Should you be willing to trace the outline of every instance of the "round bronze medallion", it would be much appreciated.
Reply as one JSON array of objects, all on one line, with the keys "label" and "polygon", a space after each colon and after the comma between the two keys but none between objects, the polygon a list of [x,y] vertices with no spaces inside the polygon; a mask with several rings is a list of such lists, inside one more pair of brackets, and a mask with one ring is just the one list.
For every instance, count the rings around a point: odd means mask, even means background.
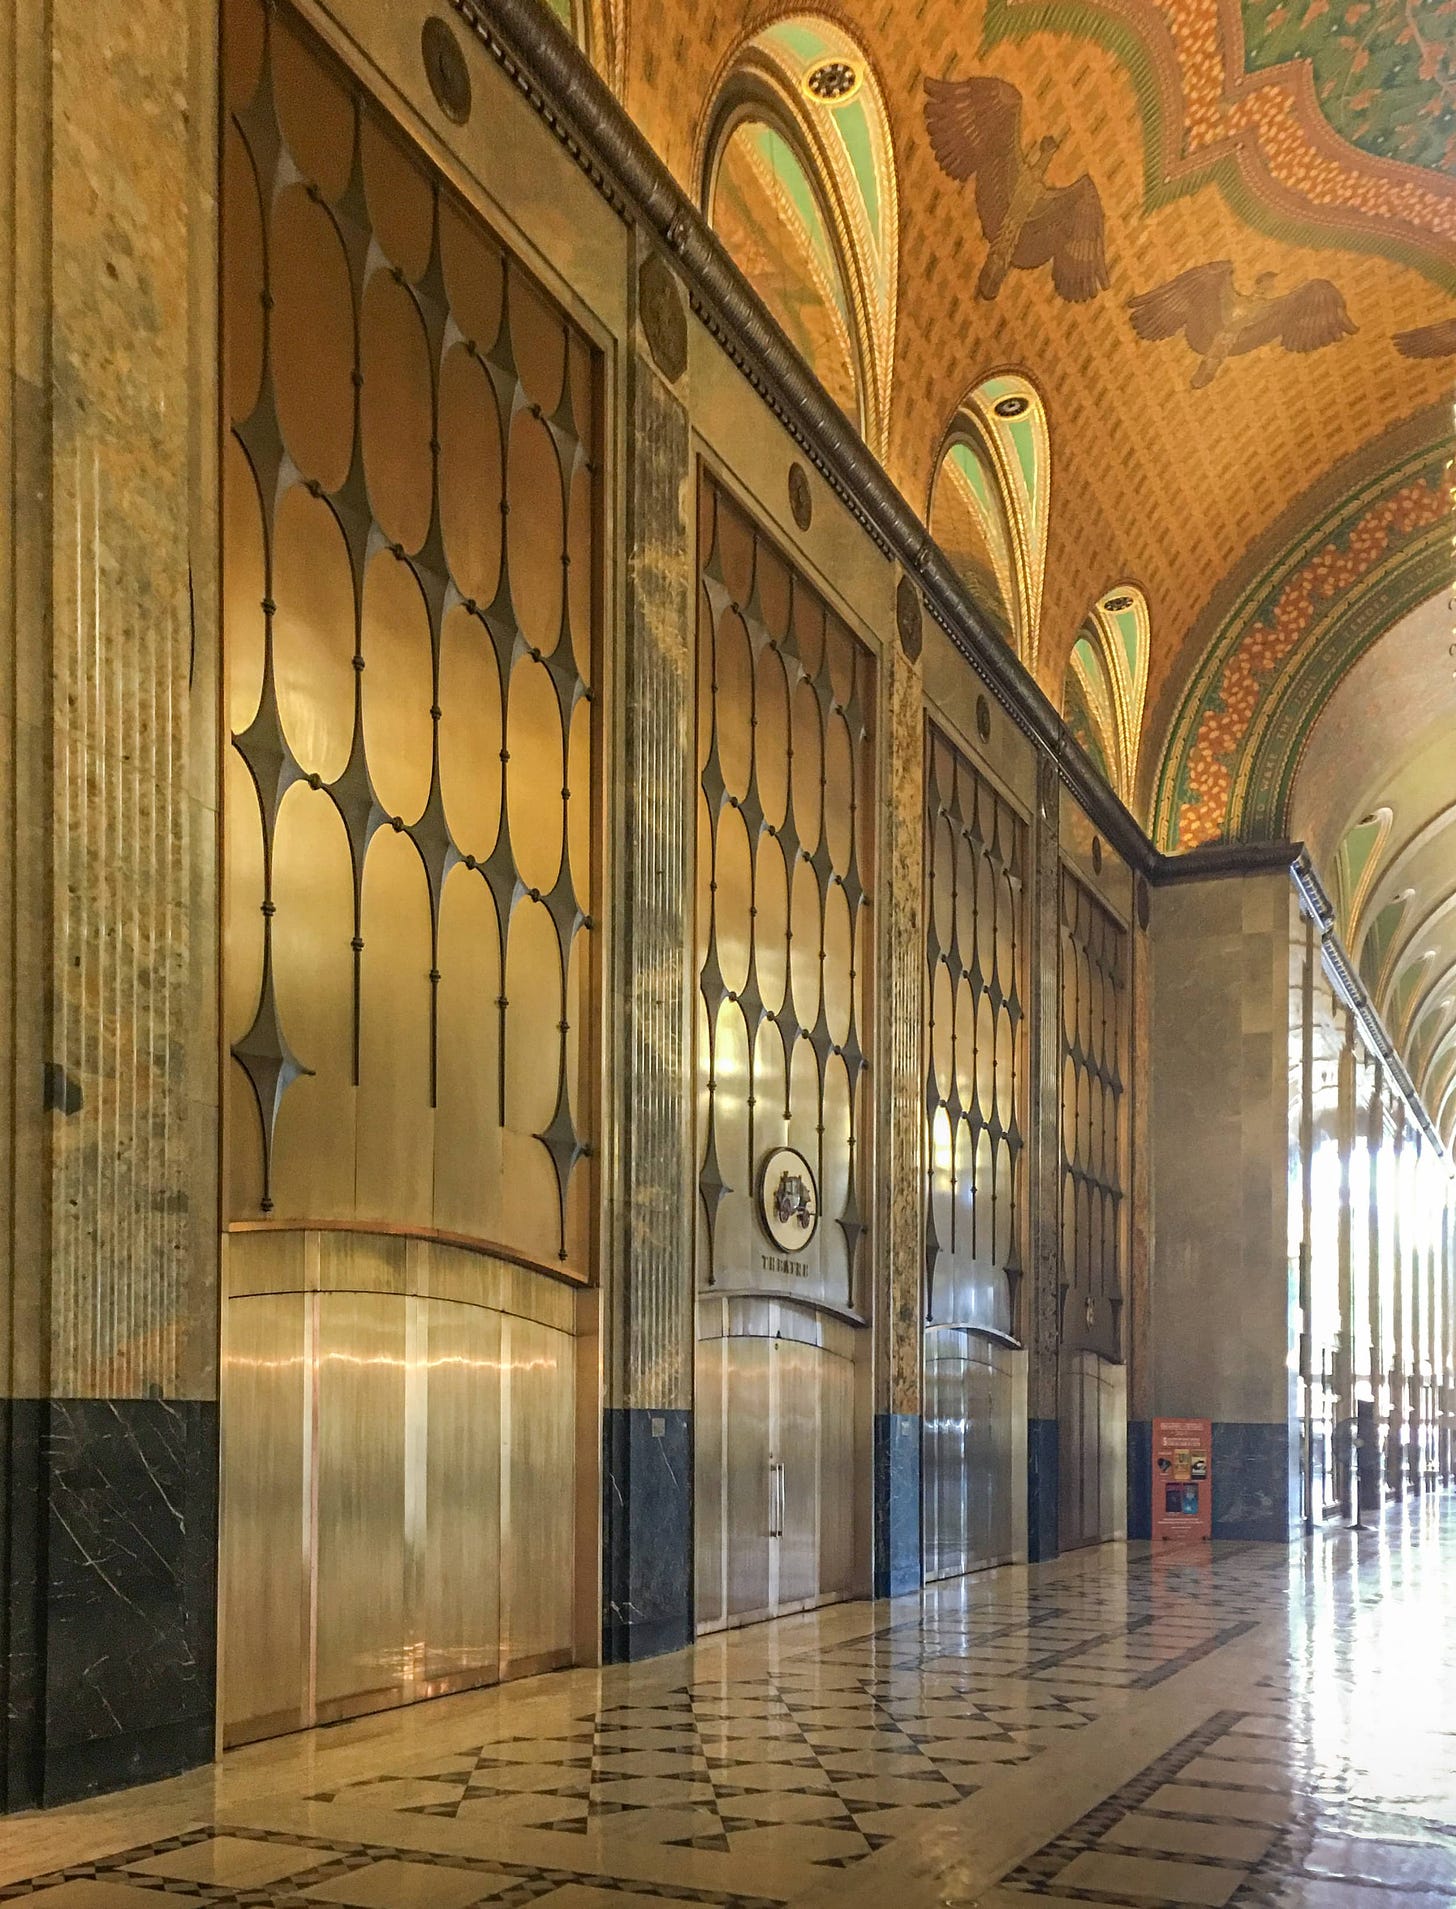
[{"label": "round bronze medallion", "polygon": [[1103,867],[1103,848],[1100,837],[1094,835],[1091,848],[1091,856],[1094,872],[1100,875]]},{"label": "round bronze medallion", "polygon": [[976,708],[976,727],[978,736],[982,742],[990,742],[992,722],[989,701],[983,693],[977,695]]},{"label": "round bronze medallion", "polygon": [[785,1147],[771,1150],[764,1160],[759,1177],[759,1212],[761,1222],[768,1237],[781,1251],[791,1253],[806,1250],[814,1237],[819,1222],[819,1195],[814,1175],[806,1159],[795,1149]]},{"label": "round bronze medallion", "polygon": [[1149,928],[1151,903],[1149,886],[1145,877],[1139,876],[1136,885],[1136,910],[1139,927],[1145,932]]},{"label": "round bronze medallion", "polygon": [[896,603],[896,623],[902,649],[907,659],[913,662],[919,659],[923,643],[923,615],[918,591],[908,577],[902,577],[897,588]]},{"label": "round bronze medallion", "polygon": [[653,250],[644,260],[639,273],[639,310],[643,331],[653,359],[669,382],[675,383],[686,369],[688,349],[687,319],[675,275],[659,253]]},{"label": "round bronze medallion", "polygon": [[455,35],[444,20],[435,15],[425,19],[421,34],[421,48],[426,73],[435,99],[446,116],[456,124],[464,124],[469,118],[472,105],[472,90],[470,76],[463,52]]},{"label": "round bronze medallion", "polygon": [[807,531],[812,523],[813,507],[807,471],[801,463],[795,462],[790,465],[788,476],[788,490],[791,512],[795,523],[801,531]]}]

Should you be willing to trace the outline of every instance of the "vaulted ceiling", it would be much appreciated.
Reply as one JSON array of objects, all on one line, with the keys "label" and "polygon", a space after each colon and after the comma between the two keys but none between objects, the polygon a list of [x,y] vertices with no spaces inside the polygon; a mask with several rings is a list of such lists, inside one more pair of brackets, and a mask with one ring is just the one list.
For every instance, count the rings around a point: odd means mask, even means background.
[{"label": "vaulted ceiling", "polygon": [[[1069,656],[1091,610],[1115,583],[1146,598],[1149,655],[1134,807],[1170,851],[1218,838],[1310,832],[1326,879],[1347,829],[1417,769],[1397,722],[1362,728],[1350,673],[1377,653],[1379,681],[1417,680],[1451,632],[1453,392],[1456,388],[1456,0],[835,0],[824,28],[856,51],[886,128],[874,160],[877,203],[899,207],[891,351],[876,372],[888,400],[877,450],[907,499],[926,513],[937,464],[966,394],[992,372],[1018,371],[1040,392],[1049,435],[1051,487],[1035,674],[1060,707]],[[766,36],[811,9],[712,0],[597,0],[593,56],[685,188],[702,198],[722,103]],[[810,153],[842,104],[802,89],[795,105]],[[751,278],[787,240],[765,221],[736,248]],[[1397,819],[1389,854],[1417,824],[1425,793]],[[1414,629],[1433,631],[1418,668],[1404,659]],[[1456,891],[1456,829],[1442,852]]]}]

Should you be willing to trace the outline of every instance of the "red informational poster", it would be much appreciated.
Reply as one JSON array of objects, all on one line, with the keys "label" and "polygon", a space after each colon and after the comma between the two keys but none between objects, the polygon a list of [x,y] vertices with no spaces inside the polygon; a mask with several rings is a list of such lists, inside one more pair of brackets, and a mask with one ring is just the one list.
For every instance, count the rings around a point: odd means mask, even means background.
[{"label": "red informational poster", "polygon": [[1152,1488],[1151,1527],[1154,1540],[1183,1536],[1207,1540],[1211,1538],[1212,1496],[1211,1421],[1204,1419],[1154,1418],[1152,1433]]}]

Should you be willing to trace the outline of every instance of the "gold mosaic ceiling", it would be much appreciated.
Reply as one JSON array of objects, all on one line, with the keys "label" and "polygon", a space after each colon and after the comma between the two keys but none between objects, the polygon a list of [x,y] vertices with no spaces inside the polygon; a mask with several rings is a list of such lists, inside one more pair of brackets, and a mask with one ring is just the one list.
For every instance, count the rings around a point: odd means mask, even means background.
[{"label": "gold mosaic ceiling", "polygon": [[[1245,641],[1235,622],[1209,636],[1209,601],[1294,504],[1337,470],[1352,489],[1386,433],[1450,395],[1456,380],[1456,237],[1456,21],[1446,0],[1287,0],[1064,0],[926,0],[920,7],[847,3],[833,17],[861,47],[885,100],[900,214],[896,338],[885,463],[907,498],[924,510],[942,435],[969,387],[996,368],[1023,370],[1043,392],[1051,434],[1052,502],[1037,676],[1058,701],[1067,658],[1088,608],[1114,579],[1142,585],[1152,632],[1140,802],[1146,820],[1165,738],[1209,643]],[[703,128],[746,43],[786,10],[722,0],[620,0],[605,65],[631,113],[690,192],[698,188]],[[1010,140],[1042,179],[1016,187]],[[1238,743],[1213,727],[1207,747],[1230,759]],[[1224,827],[1212,808],[1195,816],[1199,836]],[[1089,255],[1079,269],[1056,249],[1070,243]]]}]

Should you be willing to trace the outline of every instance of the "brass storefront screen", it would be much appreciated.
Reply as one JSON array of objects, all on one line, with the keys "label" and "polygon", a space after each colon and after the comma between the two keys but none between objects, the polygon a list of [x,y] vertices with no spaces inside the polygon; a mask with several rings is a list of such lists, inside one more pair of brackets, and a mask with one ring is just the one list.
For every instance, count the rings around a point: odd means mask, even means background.
[{"label": "brass storefront screen", "polygon": [[926,1092],[929,1182],[926,1313],[928,1322],[1017,1334],[1024,1237],[1023,1125],[1026,829],[1023,820],[939,730],[931,729],[926,781],[927,963]]},{"label": "brass storefront screen", "polygon": [[[699,1239],[700,1284],[730,1290],[774,1291],[845,1309],[854,1307],[858,1248],[867,1224],[871,1160],[866,1084],[867,1017],[872,971],[874,661],[859,640],[710,477],[703,475],[700,493],[698,932],[698,1128],[702,1216]],[[763,1213],[782,1184],[815,1211],[792,1213],[781,1245],[768,1236]],[[782,1165],[784,1149],[800,1156],[810,1173]],[[771,1163],[776,1185],[763,1184]]]},{"label": "brass storefront screen", "polygon": [[597,585],[596,360],[586,341],[495,239],[282,12],[244,3],[228,10],[224,176],[224,643],[227,703],[225,987],[230,1066],[227,1216],[236,1223],[339,1224],[436,1232],[582,1275],[589,1266],[593,857],[593,667]]},{"label": "brass storefront screen", "polygon": [[1067,1296],[1067,1329],[1074,1340],[1119,1357],[1123,1295],[1123,1211],[1124,1193],[1122,1112],[1127,1015],[1127,935],[1078,877],[1063,868],[1061,888],[1062,1112],[1062,1277]]}]

